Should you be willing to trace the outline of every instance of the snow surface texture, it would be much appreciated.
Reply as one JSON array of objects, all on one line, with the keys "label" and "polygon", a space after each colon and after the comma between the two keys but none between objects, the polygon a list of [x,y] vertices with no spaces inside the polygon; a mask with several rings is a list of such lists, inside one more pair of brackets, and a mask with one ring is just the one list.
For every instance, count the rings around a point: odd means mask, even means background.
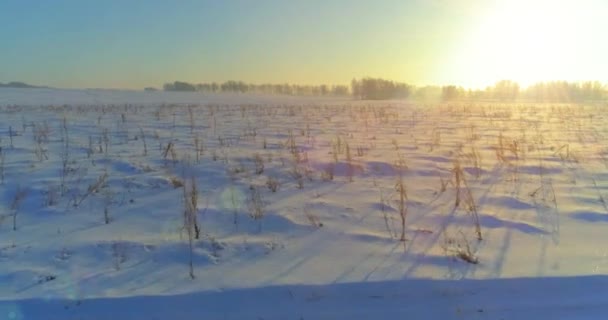
[{"label": "snow surface texture", "polygon": [[[401,102],[372,102],[341,99],[94,90],[0,89],[0,319],[597,319],[608,315],[608,208],[608,139],[606,106],[476,103],[425,105]],[[194,180],[197,188],[195,215],[202,234],[190,246],[184,192],[191,189]],[[401,213],[405,215],[405,241],[401,241]]]}]

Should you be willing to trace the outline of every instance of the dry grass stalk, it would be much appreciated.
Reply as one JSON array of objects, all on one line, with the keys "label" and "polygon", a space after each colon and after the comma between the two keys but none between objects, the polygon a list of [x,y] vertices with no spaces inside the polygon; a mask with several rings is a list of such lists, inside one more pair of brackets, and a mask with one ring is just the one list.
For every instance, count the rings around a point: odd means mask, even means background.
[{"label": "dry grass stalk", "polygon": [[21,188],[21,186],[17,186],[16,192],[15,193],[11,202],[10,208],[13,212],[13,230],[16,231],[17,229],[17,216],[19,212],[20,205],[27,195],[29,191],[26,189]]},{"label": "dry grass stalk", "polygon": [[454,163],[453,173],[455,182],[456,193],[455,204],[455,208],[459,207],[461,203],[461,200],[463,200],[466,206],[466,210],[472,215],[475,228],[476,235],[478,240],[482,240],[482,236],[481,232],[480,221],[475,202],[474,198],[465,178],[464,172],[461,167],[460,163],[457,159]]},{"label": "dry grass stalk", "polygon": [[406,241],[405,234],[406,221],[407,211],[407,192],[406,187],[403,180],[403,176],[401,173],[398,178],[397,182],[395,186],[397,192],[399,196],[399,200],[398,205],[399,209],[399,213],[401,221],[401,232],[400,241]]}]

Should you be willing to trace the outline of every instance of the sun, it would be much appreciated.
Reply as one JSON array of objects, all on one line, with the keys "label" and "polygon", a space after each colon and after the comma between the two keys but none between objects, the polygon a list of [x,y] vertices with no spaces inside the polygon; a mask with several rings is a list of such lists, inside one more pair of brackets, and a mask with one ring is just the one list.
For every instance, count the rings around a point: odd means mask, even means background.
[{"label": "sun", "polygon": [[589,67],[581,60],[580,50],[588,34],[581,29],[585,24],[585,10],[589,8],[578,5],[574,1],[522,0],[498,1],[481,12],[478,21],[473,22],[467,35],[456,46],[449,63],[452,71],[451,81],[459,82],[467,87],[480,87],[502,79],[510,79],[525,85],[544,80],[571,80],[580,76],[580,71]]}]

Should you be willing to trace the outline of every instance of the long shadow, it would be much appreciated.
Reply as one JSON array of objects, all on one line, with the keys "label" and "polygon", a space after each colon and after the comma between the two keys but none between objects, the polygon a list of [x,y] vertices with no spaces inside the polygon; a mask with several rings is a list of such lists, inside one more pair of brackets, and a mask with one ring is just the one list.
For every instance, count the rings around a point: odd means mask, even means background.
[{"label": "long shadow", "polygon": [[608,214],[603,213],[591,212],[584,212],[580,211],[582,212],[576,212],[572,214],[571,213],[572,218],[579,220],[581,220],[587,222],[607,222],[608,224]]},{"label": "long shadow", "polygon": [[382,266],[388,259],[397,249],[402,244],[400,243],[395,243],[384,255],[384,257],[372,270],[367,273],[363,280],[365,282],[369,281],[372,275],[382,267]]},{"label": "long shadow", "polygon": [[48,298],[16,299],[6,298],[0,301],[0,317],[10,319],[186,319],[388,319],[403,315],[415,319],[602,319],[608,311],[608,296],[602,293],[608,285],[608,276],[577,276],[571,277],[495,279],[481,280],[449,280],[409,279],[397,281],[367,282],[309,285],[286,285],[197,292],[171,295],[142,295],[122,297],[98,297],[78,300]]},{"label": "long shadow", "polygon": [[511,246],[512,229],[507,229],[505,233],[501,246],[497,253],[492,272],[493,272],[493,276],[498,277],[502,274],[502,272],[507,255]]},{"label": "long shadow", "polygon": [[[425,254],[435,245],[447,227],[453,223],[451,222],[455,219],[455,215],[457,211],[457,208],[453,208],[444,218],[439,227],[439,231],[432,234],[432,235],[426,246],[425,246],[418,252]],[[418,259],[410,265],[404,273],[404,278],[406,278],[413,274],[422,263],[421,259]]]}]

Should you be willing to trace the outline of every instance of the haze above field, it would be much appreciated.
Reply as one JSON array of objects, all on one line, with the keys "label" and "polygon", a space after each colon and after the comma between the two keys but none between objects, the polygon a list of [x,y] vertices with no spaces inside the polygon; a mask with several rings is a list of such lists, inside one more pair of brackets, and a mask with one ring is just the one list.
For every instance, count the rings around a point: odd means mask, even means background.
[{"label": "haze above field", "polygon": [[526,85],[543,80],[597,80],[608,83],[608,65],[602,62],[608,54],[608,44],[602,41],[600,32],[608,27],[602,16],[608,10],[608,4],[600,0],[558,1],[498,1],[464,0],[404,1],[390,0],[370,2],[361,0],[303,1],[181,1],[177,3],[159,0],[128,2],[113,0],[93,3],[69,0],[26,2],[14,0],[0,2],[0,36],[3,40],[3,49],[0,53],[0,82],[18,81],[55,87],[82,88],[138,88],[160,86],[167,81],[180,80],[195,83],[235,79],[253,83],[348,84],[353,77],[381,77],[417,85],[433,84],[484,87],[502,79],[510,79]]}]

